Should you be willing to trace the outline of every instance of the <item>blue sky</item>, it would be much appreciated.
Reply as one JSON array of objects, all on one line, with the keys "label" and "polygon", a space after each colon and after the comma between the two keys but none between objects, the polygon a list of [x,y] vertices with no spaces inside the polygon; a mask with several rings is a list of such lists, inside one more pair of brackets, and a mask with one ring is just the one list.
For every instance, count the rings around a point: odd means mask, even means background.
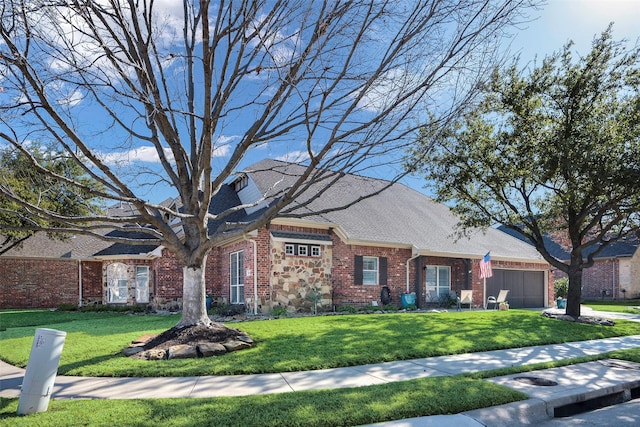
[{"label": "blue sky", "polygon": [[[520,25],[518,29],[512,29],[513,37],[503,43],[510,56],[520,54],[522,66],[533,61],[537,54],[539,60],[560,49],[571,39],[575,42],[574,51],[580,55],[585,55],[590,49],[593,38],[605,30],[610,22],[614,22],[613,33],[614,39],[628,39],[630,45],[635,43],[640,35],[640,0],[548,0],[547,4],[542,6],[540,10],[531,12],[531,22]],[[419,177],[409,177],[404,179],[403,183],[425,194],[430,195],[423,179]],[[153,202],[159,202],[168,197],[174,197],[176,192],[166,188],[164,190],[157,188],[153,192],[145,195]],[[151,149],[144,152],[128,153],[127,156],[153,162],[157,155]],[[296,155],[292,153],[287,154],[264,149],[263,156],[295,160]],[[214,162],[225,163],[228,157],[224,155],[214,158]],[[243,165],[260,160],[256,158],[246,159]]]},{"label": "blue sky", "polygon": [[[533,61],[537,54],[538,61],[560,49],[571,39],[575,44],[573,50],[580,55],[586,55],[589,51],[594,37],[599,35],[613,22],[613,36],[614,40],[628,39],[628,47],[635,45],[640,37],[640,0],[548,0],[546,5],[531,14],[533,21],[520,26],[520,30],[514,30],[514,36],[510,39],[505,41],[505,48],[509,48],[509,55],[520,55],[520,62],[523,66]],[[424,187],[424,180],[416,177],[404,178],[405,184],[427,195],[431,195],[428,189]]]},{"label": "blue sky", "polygon": [[531,59],[537,54],[541,58],[561,48],[567,41],[572,40],[576,43],[575,51],[580,54],[585,54],[590,48],[593,37],[604,31],[610,22],[614,22],[613,35],[616,40],[625,38],[634,44],[640,36],[640,0],[549,0],[547,5],[543,9],[536,13],[540,17],[535,21],[527,24],[524,29],[517,34],[511,42],[511,52],[520,52],[522,60]]},{"label": "blue sky", "polygon": [[[560,49],[567,41],[572,40],[576,43],[574,50],[582,56],[589,51],[592,40],[604,30],[610,22],[614,22],[613,35],[615,39],[628,39],[631,44],[635,43],[640,33],[638,22],[640,22],[640,0],[549,0],[540,10],[531,12],[531,21],[512,30],[513,37],[504,41],[504,50],[511,56],[520,54],[522,65],[532,62],[536,55],[540,59]],[[93,124],[96,119],[95,112],[88,104],[85,108],[82,98],[70,93],[65,95],[70,106],[78,105],[74,112],[74,121],[81,123],[81,127],[91,135],[96,150],[104,152],[103,159],[110,164],[121,163],[126,167],[130,163],[134,169],[139,168],[157,170],[158,154],[145,143],[131,143],[128,136],[121,138],[109,132],[94,132]],[[241,164],[245,166],[266,157],[287,159],[295,161],[297,156],[295,150],[300,149],[298,141],[282,144],[265,144]],[[230,145],[238,141],[239,136],[233,132],[235,120],[241,121],[242,117],[232,117],[227,119],[226,128],[221,130],[225,132],[218,136],[218,150],[213,160],[214,171],[223,167],[229,156],[228,150]],[[131,182],[125,181],[140,190],[139,196],[152,202],[159,202],[168,197],[176,197],[176,190],[164,185],[144,187],[131,178]],[[180,8],[179,3],[172,0],[158,0],[157,4],[173,18],[180,15],[180,9],[172,12],[172,8]],[[419,191],[429,194],[429,190],[424,188],[425,182],[422,177],[410,177],[402,182]],[[168,28],[182,28],[179,19],[174,23],[170,18]],[[165,36],[171,39],[174,33],[168,32]],[[243,87],[244,91],[252,92],[250,88]],[[376,175],[382,179],[386,176]]]}]

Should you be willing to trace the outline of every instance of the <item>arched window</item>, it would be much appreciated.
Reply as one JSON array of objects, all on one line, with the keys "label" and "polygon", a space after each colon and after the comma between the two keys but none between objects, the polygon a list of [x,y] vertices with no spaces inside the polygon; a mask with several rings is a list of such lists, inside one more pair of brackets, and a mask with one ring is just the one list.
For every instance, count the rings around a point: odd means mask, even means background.
[{"label": "arched window", "polygon": [[107,269],[107,303],[127,303],[128,297],[128,269],[126,265],[121,263],[116,263],[108,265]]}]

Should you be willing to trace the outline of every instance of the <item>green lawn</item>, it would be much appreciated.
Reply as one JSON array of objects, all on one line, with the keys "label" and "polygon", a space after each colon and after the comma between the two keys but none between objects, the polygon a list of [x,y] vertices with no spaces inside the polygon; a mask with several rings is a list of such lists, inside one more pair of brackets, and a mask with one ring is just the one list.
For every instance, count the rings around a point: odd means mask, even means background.
[{"label": "green lawn", "polygon": [[[640,333],[640,324],[619,321],[614,328],[569,323],[542,317],[538,312],[523,310],[437,313],[400,313],[377,315],[349,315],[294,318],[237,323],[230,325],[248,332],[258,342],[255,348],[214,358],[177,361],[138,361],[121,356],[119,351],[133,339],[145,333],[159,332],[175,324],[178,316],[127,315],[110,313],[59,313],[35,311],[0,312],[0,325],[11,324],[8,329],[0,332],[0,359],[25,367],[36,327],[59,329],[68,333],[61,359],[60,374],[87,375],[191,375],[269,372],[334,367],[447,354],[599,338]],[[368,387],[210,399],[158,399],[79,401],[51,400],[48,412],[26,416],[16,416],[18,399],[0,399],[0,426],[109,426],[113,425],[154,426],[160,424],[168,426],[351,426],[421,416],[454,413],[526,399],[525,395],[483,380],[481,378],[596,359],[596,357],[551,363],[460,376],[428,378]],[[613,353],[618,357],[640,361],[640,350]]]},{"label": "green lawn", "polygon": [[593,309],[599,311],[605,311],[626,313],[635,314],[640,314],[640,309],[633,307],[640,307],[640,300],[593,300],[591,301],[584,301],[582,305]]},{"label": "green lawn", "polygon": [[[261,373],[319,369],[487,350],[592,339],[624,335],[640,334],[640,324],[629,322],[617,322],[615,327],[593,326],[559,321],[542,317],[539,312],[525,310],[489,311],[437,313],[406,313],[304,317],[235,323],[231,325],[249,333],[258,344],[253,348],[214,358],[160,361],[147,361],[128,358],[121,355],[121,350],[141,334],[161,332],[178,322],[178,316],[132,315],[116,314],[106,317],[90,313],[77,313],[70,319],[65,312],[57,322],[50,312],[45,312],[44,323],[38,326],[66,331],[67,335],[58,372],[65,375],[96,376],[182,376]],[[0,358],[16,366],[26,366],[36,326],[10,328],[0,332],[1,341]],[[23,317],[32,324],[41,312],[30,312]],[[11,313],[0,312],[0,325],[4,316]]]}]

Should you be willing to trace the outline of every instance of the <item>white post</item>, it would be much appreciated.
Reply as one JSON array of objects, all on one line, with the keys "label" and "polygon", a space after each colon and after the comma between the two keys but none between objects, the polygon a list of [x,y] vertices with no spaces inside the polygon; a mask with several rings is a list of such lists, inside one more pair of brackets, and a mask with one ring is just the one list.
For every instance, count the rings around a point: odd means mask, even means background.
[{"label": "white post", "polygon": [[24,415],[46,411],[50,400],[66,335],[66,332],[50,329],[41,328],[36,331],[25,375],[23,380],[18,409],[17,414]]}]

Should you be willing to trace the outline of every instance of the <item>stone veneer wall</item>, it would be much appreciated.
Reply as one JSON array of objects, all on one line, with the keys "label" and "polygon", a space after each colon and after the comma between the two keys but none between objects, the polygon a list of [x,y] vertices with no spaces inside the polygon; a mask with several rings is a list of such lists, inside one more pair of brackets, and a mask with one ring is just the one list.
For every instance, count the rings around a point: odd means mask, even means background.
[{"label": "stone veneer wall", "polygon": [[119,260],[111,260],[103,262],[102,267],[102,281],[103,299],[104,303],[107,303],[107,266],[118,263],[123,264],[127,266],[127,279],[128,297],[126,305],[133,305],[137,304],[136,297],[136,271],[135,267],[141,266],[145,266],[149,267],[149,302],[143,304],[151,304],[154,302],[153,271],[152,264],[154,263],[150,260],[132,259],[123,259]]},{"label": "stone veneer wall", "polygon": [[317,244],[320,248],[320,257],[285,255],[285,242],[271,240],[271,266],[272,308],[279,306],[284,307],[290,312],[313,312],[330,311],[332,307],[331,273],[332,269],[332,246],[325,244]]}]

